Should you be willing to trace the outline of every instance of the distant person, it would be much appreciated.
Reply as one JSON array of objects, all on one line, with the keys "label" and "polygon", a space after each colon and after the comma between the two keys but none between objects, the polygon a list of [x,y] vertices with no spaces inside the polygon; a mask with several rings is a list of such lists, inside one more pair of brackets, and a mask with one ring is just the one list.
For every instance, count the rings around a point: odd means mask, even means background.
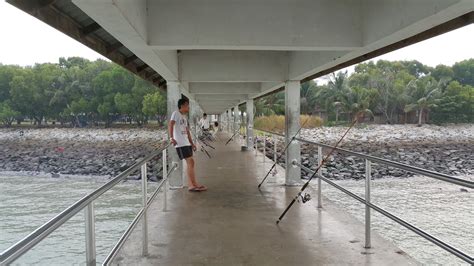
[{"label": "distant person", "polygon": [[207,190],[206,186],[198,184],[196,180],[193,155],[193,151],[196,151],[196,147],[193,142],[191,134],[189,130],[189,125],[187,120],[186,115],[189,111],[189,100],[185,99],[180,99],[178,102],[178,111],[174,111],[171,116],[168,128],[171,143],[176,148],[178,155],[181,160],[185,160],[187,165],[188,183],[188,190],[192,192],[198,192]]},{"label": "distant person", "polygon": [[200,119],[199,124],[202,130],[206,132],[208,132],[210,128],[210,122],[208,118],[206,113],[204,113],[202,118]]},{"label": "distant person", "polygon": [[219,130],[219,124],[216,120],[214,123],[213,132],[214,130],[213,135],[215,136]]}]

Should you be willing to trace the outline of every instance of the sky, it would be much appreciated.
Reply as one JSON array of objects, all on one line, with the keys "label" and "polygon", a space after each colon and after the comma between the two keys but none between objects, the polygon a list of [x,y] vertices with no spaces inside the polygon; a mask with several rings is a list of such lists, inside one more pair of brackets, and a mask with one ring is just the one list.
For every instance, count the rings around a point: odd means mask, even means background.
[{"label": "sky", "polygon": [[30,15],[5,2],[4,0],[0,0],[0,36],[2,36],[0,43],[0,63],[5,64],[13,64],[23,66],[49,62],[56,63],[58,62],[59,57],[65,57],[78,56],[94,60],[98,58],[106,59],[91,49]]},{"label": "sky", "polygon": [[[104,57],[78,42],[44,23],[12,6],[1,0],[0,1],[0,32],[2,39],[0,42],[0,63],[5,64],[14,64],[23,66],[38,63],[52,62],[56,63],[60,57],[80,56],[92,60],[99,58],[105,59]],[[375,58],[375,60],[381,59],[390,60],[417,60],[429,66],[435,66],[439,64],[451,65],[459,61],[470,58],[474,58],[474,24],[462,28],[396,51]],[[350,72],[354,68],[349,68]]]}]

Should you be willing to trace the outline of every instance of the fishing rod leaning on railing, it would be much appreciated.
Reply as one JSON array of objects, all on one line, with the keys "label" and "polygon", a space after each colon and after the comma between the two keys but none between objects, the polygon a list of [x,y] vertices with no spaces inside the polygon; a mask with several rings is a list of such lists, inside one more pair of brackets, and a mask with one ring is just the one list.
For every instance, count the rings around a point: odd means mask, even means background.
[{"label": "fishing rod leaning on railing", "polygon": [[[311,169],[298,162],[292,162],[293,165],[301,167],[302,170],[312,175],[317,174],[318,182],[318,186],[317,190],[318,196],[318,207],[322,207],[321,198],[321,180],[325,182],[360,202],[366,205],[365,216],[365,247],[371,248],[371,236],[370,232],[371,228],[370,208],[378,212],[415,233],[459,258],[471,265],[474,265],[474,258],[422,230],[378,206],[370,202],[370,194],[371,166],[373,162],[389,166],[411,172],[453,184],[462,186],[467,188],[474,189],[474,182],[437,172],[382,158],[345,149],[322,143],[311,141],[298,137],[297,140],[303,143],[314,145],[318,147],[318,164],[321,165],[323,148],[329,149],[333,149],[339,153],[354,156],[365,159],[366,163],[366,172],[365,199],[335,183],[323,175],[321,169],[317,171]],[[263,130],[255,129],[256,130],[265,133],[283,137],[283,134]],[[312,197],[301,197],[303,203],[309,200]]]},{"label": "fishing rod leaning on railing", "polygon": [[[178,166],[174,163],[169,171],[167,171],[167,148],[171,145],[168,143],[156,151],[137,162],[105,184],[89,194],[80,199],[21,240],[4,251],[0,255],[0,266],[8,265],[26,253],[53,232],[82,210],[85,210],[86,246],[86,261],[87,265],[96,265],[95,232],[95,222],[94,201],[122,181],[135,172],[140,169],[141,173],[142,185],[143,206],[119,242],[120,243],[127,237],[142,217],[143,227],[144,228],[142,237],[143,245],[143,255],[146,255],[148,251],[147,226],[146,212],[150,204],[156,197],[160,189],[164,184],[164,208],[166,208],[167,197],[166,194],[168,187],[168,177]],[[147,163],[162,153],[163,171],[163,178],[157,188],[149,199],[147,193]],[[121,247],[116,245],[107,258],[113,257],[115,253]]]},{"label": "fishing rod leaning on railing", "polygon": [[241,131],[243,124],[242,122],[237,124],[239,124],[239,126],[234,132],[232,136],[226,141],[225,145],[226,145],[232,141],[234,140],[234,139],[237,135],[241,135],[240,129]]},{"label": "fishing rod leaning on railing", "polygon": [[[310,119],[311,118],[311,114],[310,117],[309,115],[300,127],[299,127],[297,131],[293,136],[288,142],[283,150],[278,157],[274,163],[268,171],[264,177],[258,185],[258,189],[260,189],[263,184],[268,177],[271,172],[276,166],[276,165],[281,158],[285,154],[289,147],[293,142],[299,134],[302,129]],[[265,143],[263,148],[265,153],[266,150]]]}]

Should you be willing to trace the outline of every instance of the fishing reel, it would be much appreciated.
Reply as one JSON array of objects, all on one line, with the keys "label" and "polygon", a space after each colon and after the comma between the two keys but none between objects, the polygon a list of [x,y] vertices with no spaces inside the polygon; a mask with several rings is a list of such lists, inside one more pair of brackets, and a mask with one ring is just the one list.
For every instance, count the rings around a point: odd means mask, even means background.
[{"label": "fishing reel", "polygon": [[307,193],[303,193],[305,194],[303,195],[300,194],[299,196],[298,203],[301,198],[301,201],[303,204],[311,200],[311,195]]},{"label": "fishing reel", "polygon": [[276,176],[277,172],[278,174],[276,167],[275,167],[273,171],[272,169],[272,175],[273,177]]}]

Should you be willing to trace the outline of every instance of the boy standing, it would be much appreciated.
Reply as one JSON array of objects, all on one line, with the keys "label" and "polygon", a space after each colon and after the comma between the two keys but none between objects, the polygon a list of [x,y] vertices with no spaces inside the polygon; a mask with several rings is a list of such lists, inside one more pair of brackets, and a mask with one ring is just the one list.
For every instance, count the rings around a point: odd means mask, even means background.
[{"label": "boy standing", "polygon": [[177,151],[178,155],[181,160],[185,160],[187,165],[188,185],[188,190],[192,192],[198,192],[208,190],[205,186],[198,184],[196,180],[194,166],[193,151],[196,151],[196,147],[192,140],[191,134],[189,130],[189,125],[185,115],[189,112],[189,100],[185,99],[180,99],[178,102],[178,111],[174,111],[170,119],[168,127],[171,142],[175,147]]},{"label": "boy standing", "polygon": [[203,130],[204,131],[209,131],[210,127],[210,123],[206,113],[204,113],[202,118],[200,119],[199,124]]}]

